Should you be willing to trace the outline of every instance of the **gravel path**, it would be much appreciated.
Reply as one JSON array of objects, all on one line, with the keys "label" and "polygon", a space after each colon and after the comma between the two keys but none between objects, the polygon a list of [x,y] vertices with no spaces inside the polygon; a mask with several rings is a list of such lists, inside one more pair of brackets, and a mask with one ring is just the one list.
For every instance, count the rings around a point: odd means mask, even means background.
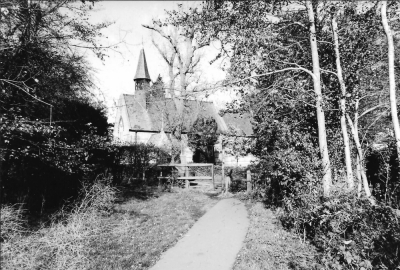
[{"label": "gravel path", "polygon": [[249,224],[247,215],[247,211],[243,203],[236,199],[230,198],[220,201],[203,216],[199,219],[183,238],[173,247],[163,254],[160,260],[151,270],[227,270],[231,269],[235,261],[236,256],[240,249],[245,238]]}]

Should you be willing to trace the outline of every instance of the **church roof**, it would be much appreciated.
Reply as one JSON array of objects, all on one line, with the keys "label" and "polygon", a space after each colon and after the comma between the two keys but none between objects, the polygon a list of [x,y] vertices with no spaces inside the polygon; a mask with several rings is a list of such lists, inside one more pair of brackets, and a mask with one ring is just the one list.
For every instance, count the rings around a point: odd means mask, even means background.
[{"label": "church roof", "polygon": [[146,79],[150,81],[151,80],[150,77],[148,70],[147,63],[145,55],[144,49],[141,49],[139,57],[138,63],[134,80],[141,79]]},{"label": "church roof", "polygon": [[241,134],[234,134],[236,135],[240,135],[249,136],[253,135],[253,131],[252,126],[250,119],[252,119],[250,114],[248,113],[244,113],[240,114],[236,113],[225,113],[222,118],[223,118],[228,128],[232,128],[236,130],[240,131]]},{"label": "church roof", "polygon": [[[162,129],[166,132],[171,132],[176,125],[176,123],[183,123],[182,132],[186,133],[189,132],[196,119],[200,117],[211,117],[216,120],[218,128],[218,132],[223,133],[229,133],[229,127],[233,127],[241,130],[248,136],[253,134],[250,119],[250,115],[225,114],[222,118],[218,113],[213,103],[205,101],[177,99],[166,98],[150,101],[145,108],[138,103],[135,95],[123,94],[129,120],[130,130],[140,131],[141,130],[151,132],[160,132]],[[182,106],[183,113],[179,116],[176,107]],[[179,117],[183,117],[182,121],[178,120]]]}]

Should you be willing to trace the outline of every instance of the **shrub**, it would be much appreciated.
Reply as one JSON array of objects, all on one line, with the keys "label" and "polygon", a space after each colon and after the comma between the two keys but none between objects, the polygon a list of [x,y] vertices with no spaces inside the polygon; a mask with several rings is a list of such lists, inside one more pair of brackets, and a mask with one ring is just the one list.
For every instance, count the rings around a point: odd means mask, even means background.
[{"label": "shrub", "polygon": [[400,189],[398,188],[399,176],[399,162],[397,158],[397,149],[395,140],[393,139],[387,143],[387,146],[380,149],[373,148],[368,153],[366,160],[367,175],[372,187],[373,196],[380,201],[394,208],[400,208]]},{"label": "shrub", "polygon": [[[26,119],[22,118],[3,123],[0,127],[2,134],[1,143],[5,142],[6,147],[0,150],[0,156],[2,168],[0,172],[3,186],[1,193],[1,203],[24,203],[27,211],[31,213],[49,210],[53,211],[62,205],[66,199],[76,199],[80,188],[81,182],[92,183],[96,176],[112,165],[112,156],[113,148],[107,136],[99,135],[94,127],[82,133],[79,139],[71,140],[66,129],[56,125],[50,127],[42,123],[27,123]],[[23,138],[24,143],[20,142],[19,137]],[[35,148],[31,145],[35,141]]]},{"label": "shrub", "polygon": [[159,169],[156,165],[163,163],[167,163],[171,161],[171,157],[165,150],[153,145],[139,144],[132,144],[130,145],[119,145],[115,147],[114,168],[113,175],[114,181],[118,183],[125,182],[131,178],[142,179],[143,175],[144,175],[146,179],[153,179],[157,177],[159,173]]},{"label": "shrub", "polygon": [[256,182],[257,188],[264,189],[266,196],[267,203],[272,206],[281,206],[284,199],[302,193],[306,190],[318,188],[321,184],[321,164],[319,156],[319,151],[315,142],[315,137],[308,133],[307,127],[291,129],[291,120],[285,118],[285,121],[273,121],[264,123],[261,117],[260,122],[255,130],[258,136],[251,152],[260,160],[253,171],[259,171],[259,176]]},{"label": "shrub", "polygon": [[218,141],[217,131],[218,127],[216,122],[214,118],[210,117],[199,117],[193,124],[189,133],[188,134],[188,146],[194,151],[193,161],[199,163],[203,162],[206,163],[215,163],[214,148],[214,144]]},{"label": "shrub", "polygon": [[321,264],[330,269],[395,269],[400,263],[400,229],[399,219],[391,208],[380,204],[373,206],[367,199],[358,199],[356,194],[347,194],[339,193],[326,200],[321,199],[317,196],[307,195],[299,196],[284,200],[285,212],[280,218],[286,228],[294,229],[305,238],[309,239],[321,252],[319,258]]},{"label": "shrub", "polygon": [[113,207],[116,197],[117,190],[110,185],[112,184],[110,179],[102,179],[100,180],[96,180],[93,185],[84,184],[80,194],[81,197],[74,209],[76,213],[94,212],[102,214],[109,214]]},{"label": "shrub", "polygon": [[[2,136],[1,140],[7,141],[7,149],[0,149],[0,159],[2,168],[0,171],[3,187],[0,192],[1,203],[13,204],[18,203],[24,203],[27,211],[31,214],[57,210],[68,200],[76,200],[82,184],[91,185],[98,175],[103,174],[111,175],[114,184],[119,184],[126,179],[142,177],[144,172],[149,177],[155,177],[156,165],[160,162],[167,162],[169,155],[161,149],[151,145],[138,144],[132,145],[117,145],[110,143],[110,136],[98,135],[96,127],[88,127],[88,131],[82,132],[80,138],[74,141],[64,139],[68,134],[65,129],[55,125],[50,127],[46,125],[37,123],[31,124],[25,124],[22,118],[17,120],[21,120],[0,125]],[[17,124],[13,122],[23,122],[15,128],[20,136],[28,140],[40,141],[37,147],[33,147],[28,143],[22,144],[6,131],[12,129],[5,124],[12,126]]]},{"label": "shrub", "polygon": [[226,167],[225,171],[225,175],[230,176],[231,178],[230,192],[234,192],[247,191],[247,182],[245,181],[247,178],[247,167]]}]

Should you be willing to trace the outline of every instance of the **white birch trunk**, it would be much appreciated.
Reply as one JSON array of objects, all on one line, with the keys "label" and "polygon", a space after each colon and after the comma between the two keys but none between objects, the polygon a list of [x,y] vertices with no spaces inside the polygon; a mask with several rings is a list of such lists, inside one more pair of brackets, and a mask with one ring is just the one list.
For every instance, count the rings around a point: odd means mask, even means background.
[{"label": "white birch trunk", "polygon": [[364,162],[364,157],[361,145],[359,138],[357,124],[357,118],[354,123],[354,124],[349,115],[346,115],[350,126],[354,141],[356,145],[357,153],[359,161],[359,168],[361,176],[363,187],[364,185],[364,190],[367,198],[371,196],[371,193],[369,187],[368,182],[365,171]]},{"label": "white birch trunk", "polygon": [[[390,99],[391,113],[397,149],[397,153],[398,159],[400,156],[400,129],[397,111],[397,106],[396,97],[394,65],[394,52],[393,35],[388,22],[387,15],[387,1],[382,1],[381,13],[382,19],[382,23],[387,37],[388,45],[388,55],[389,77],[389,85]],[[400,159],[397,160],[400,161]]]},{"label": "white birch trunk", "polygon": [[222,135],[220,135],[221,153],[221,160],[222,164],[221,169],[221,191],[223,191],[225,187],[225,193],[228,192],[228,185],[225,180],[225,169],[224,171],[225,165],[225,159],[224,144],[224,140]]},{"label": "white birch trunk", "polygon": [[[180,94],[181,96],[185,96],[186,94],[186,74],[184,72],[180,71]],[[183,65],[179,65],[181,66],[180,70],[183,70]]]},{"label": "white birch trunk", "polygon": [[174,84],[175,80],[174,69],[174,63],[176,55],[175,51],[174,53],[173,51],[170,60],[169,64],[168,62],[169,78],[169,83],[168,88],[169,86],[168,93],[172,96],[170,97],[175,98],[175,93]]},{"label": "white birch trunk", "polygon": [[316,95],[316,106],[317,114],[318,132],[320,153],[322,158],[323,170],[323,186],[324,196],[328,197],[330,193],[330,190],[332,182],[332,177],[330,161],[328,151],[326,131],[325,122],[325,118],[323,108],[323,101],[321,88],[320,75],[320,70],[318,50],[314,17],[313,7],[311,1],[306,1],[306,5],[308,13],[310,24],[310,41],[312,54],[314,81],[314,91]]},{"label": "white birch trunk", "polygon": [[362,185],[361,169],[361,165],[360,158],[357,153],[357,161],[356,159],[357,167],[357,174],[358,184],[357,193],[359,199],[361,197]]},{"label": "white birch trunk", "polygon": [[351,191],[354,187],[354,182],[352,168],[351,155],[350,148],[349,139],[346,122],[346,89],[343,77],[340,58],[339,46],[337,25],[336,16],[334,15],[332,19],[332,29],[334,40],[334,45],[336,57],[337,74],[340,85],[341,91],[340,106],[341,114],[340,119],[343,139],[345,154],[345,159],[347,178],[347,186]]}]

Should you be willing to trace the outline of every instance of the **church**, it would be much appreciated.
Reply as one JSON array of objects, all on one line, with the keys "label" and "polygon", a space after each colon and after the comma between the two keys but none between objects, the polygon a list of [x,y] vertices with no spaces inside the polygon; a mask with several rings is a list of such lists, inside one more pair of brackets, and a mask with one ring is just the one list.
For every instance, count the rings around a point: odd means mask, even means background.
[{"label": "church", "polygon": [[[234,114],[225,114],[221,117],[213,102],[199,100],[179,97],[172,98],[163,88],[152,87],[153,83],[150,77],[144,49],[142,48],[140,53],[136,71],[134,78],[135,86],[135,90],[133,94],[122,94],[118,99],[116,116],[113,133],[114,140],[123,143],[136,143],[153,144],[170,150],[173,145],[180,147],[180,158],[182,162],[193,162],[193,151],[188,147],[187,140],[187,134],[192,127],[195,121],[201,117],[214,119],[217,125],[217,134],[228,134],[232,127],[240,131],[245,136],[252,136],[252,129],[249,117],[245,117]],[[246,166],[251,161],[251,157],[243,157],[240,164]],[[172,134],[178,130],[181,135],[179,141]],[[224,159],[229,162],[229,156]]]}]

